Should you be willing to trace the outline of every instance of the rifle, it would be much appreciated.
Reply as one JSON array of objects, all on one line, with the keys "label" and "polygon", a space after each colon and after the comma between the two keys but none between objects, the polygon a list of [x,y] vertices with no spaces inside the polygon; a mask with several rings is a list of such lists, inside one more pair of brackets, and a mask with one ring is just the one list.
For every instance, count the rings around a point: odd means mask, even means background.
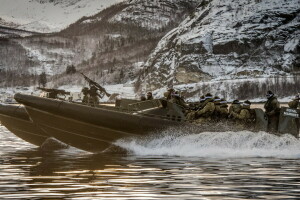
[{"label": "rifle", "polygon": [[89,84],[89,86],[94,86],[99,90],[100,94],[101,95],[97,95],[101,98],[103,98],[104,94],[105,95],[108,97],[109,97],[112,95],[110,94],[101,86],[96,82],[92,80],[86,76],[82,73],[80,73],[85,79]]},{"label": "rifle", "polygon": [[66,92],[65,90],[53,89],[49,88],[45,88],[37,87],[37,89],[39,89],[43,91],[48,92],[51,94],[53,94],[53,97],[52,95],[48,95],[52,97],[49,98],[57,98],[57,96],[58,94],[66,96],[64,95],[70,95],[70,92]]}]

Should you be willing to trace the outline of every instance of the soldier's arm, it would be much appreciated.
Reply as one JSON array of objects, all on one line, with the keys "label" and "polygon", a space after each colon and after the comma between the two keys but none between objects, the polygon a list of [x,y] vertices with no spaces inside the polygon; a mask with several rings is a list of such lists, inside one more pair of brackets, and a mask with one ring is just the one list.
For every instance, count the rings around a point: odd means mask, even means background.
[{"label": "soldier's arm", "polygon": [[197,110],[197,115],[201,116],[203,114],[207,112],[208,108],[207,104],[205,107],[198,111]]},{"label": "soldier's arm", "polygon": [[274,109],[267,114],[270,116],[271,116],[279,112],[280,110],[280,105],[277,99],[274,99],[271,103],[271,104],[273,108]]},{"label": "soldier's arm", "polygon": [[240,119],[241,112],[240,114],[233,112],[231,112],[230,115],[231,116],[235,119]]},{"label": "soldier's arm", "polygon": [[244,109],[239,113],[241,114],[234,113],[233,111],[232,116],[237,119],[243,119],[241,120],[246,119],[248,119],[246,118],[250,115],[248,115],[249,111],[245,109]]}]

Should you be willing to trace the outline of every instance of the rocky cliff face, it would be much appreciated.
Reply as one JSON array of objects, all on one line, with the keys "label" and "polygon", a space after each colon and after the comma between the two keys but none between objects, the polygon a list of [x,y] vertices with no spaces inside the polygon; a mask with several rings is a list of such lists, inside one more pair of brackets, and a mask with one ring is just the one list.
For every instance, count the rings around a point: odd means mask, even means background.
[{"label": "rocky cliff face", "polygon": [[160,42],[148,60],[144,67],[144,73],[141,77],[142,87],[157,89],[162,87],[193,83],[198,83],[208,81],[214,81],[247,78],[253,78],[292,74],[300,70],[300,4],[299,0],[228,0],[206,0],[199,5],[195,13],[186,18],[178,27],[168,33]]}]

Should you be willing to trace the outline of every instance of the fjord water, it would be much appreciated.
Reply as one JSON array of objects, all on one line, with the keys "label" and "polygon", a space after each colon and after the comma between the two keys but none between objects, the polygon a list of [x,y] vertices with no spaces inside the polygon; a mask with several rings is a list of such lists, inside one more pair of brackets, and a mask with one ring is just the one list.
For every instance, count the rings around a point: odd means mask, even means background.
[{"label": "fjord water", "polygon": [[300,199],[300,141],[290,136],[277,137],[266,133],[239,132],[187,134],[182,131],[171,131],[143,138],[133,138],[117,141],[116,145],[128,151],[119,151],[117,147],[100,154],[92,154],[71,148],[52,152],[43,152],[31,145],[17,138],[4,127],[0,127],[0,199],[125,199]]}]

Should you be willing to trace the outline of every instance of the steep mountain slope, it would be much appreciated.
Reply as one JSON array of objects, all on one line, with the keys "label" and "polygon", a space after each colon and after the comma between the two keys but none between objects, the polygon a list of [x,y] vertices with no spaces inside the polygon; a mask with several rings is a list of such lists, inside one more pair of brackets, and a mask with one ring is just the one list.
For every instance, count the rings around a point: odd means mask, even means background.
[{"label": "steep mountain slope", "polygon": [[[148,60],[144,67],[144,74],[140,78],[141,88],[147,88],[156,89],[168,86],[171,87],[175,85],[199,83],[198,90],[201,90],[202,85],[206,82],[215,82],[217,86],[212,87],[213,92],[220,93],[220,88],[232,92],[232,85],[229,84],[225,87],[222,80],[240,79],[243,78],[251,79],[254,83],[254,87],[258,87],[256,78],[293,74],[300,71],[300,45],[299,41],[300,35],[300,0],[242,0],[238,1],[234,0],[205,0],[199,6],[194,14],[190,16],[176,28],[168,33],[159,43],[157,47]],[[196,93],[195,84],[191,87],[190,92]],[[236,82],[234,88],[237,90],[239,83]],[[200,93],[205,91],[198,91]]]},{"label": "steep mountain slope", "polygon": [[90,16],[95,14],[107,7],[123,0],[0,0],[0,18],[3,18],[0,21],[0,25],[8,25],[13,28],[17,28],[26,30],[30,31],[43,32],[53,32],[61,30],[77,20],[84,16]]},{"label": "steep mountain slope", "polygon": [[[76,69],[84,72],[96,80],[100,81],[105,84],[123,83],[134,79],[136,75],[140,70],[140,66],[147,58],[158,42],[167,32],[176,27],[188,15],[192,13],[199,1],[195,0],[184,1],[182,0],[157,0],[155,1],[143,0],[137,1],[126,1],[109,7],[94,16],[84,17],[64,30],[58,33],[17,39],[11,41],[21,46],[27,53],[26,57],[21,56],[23,60],[27,60],[36,64],[29,66],[23,66],[27,73],[37,75],[45,71],[49,76],[48,78],[54,87],[67,84],[83,84],[84,80],[77,75],[66,75],[66,68],[71,65],[75,65]],[[7,69],[14,65],[12,61],[2,54],[4,59],[0,61],[0,65]],[[152,21],[152,18],[154,23],[145,25],[143,22],[147,20]],[[164,16],[161,23],[157,20],[157,16]],[[153,6],[153,2],[160,6]],[[150,11],[148,7],[153,7]],[[4,48],[3,53],[7,52]],[[123,16],[122,19],[118,16]]]}]

